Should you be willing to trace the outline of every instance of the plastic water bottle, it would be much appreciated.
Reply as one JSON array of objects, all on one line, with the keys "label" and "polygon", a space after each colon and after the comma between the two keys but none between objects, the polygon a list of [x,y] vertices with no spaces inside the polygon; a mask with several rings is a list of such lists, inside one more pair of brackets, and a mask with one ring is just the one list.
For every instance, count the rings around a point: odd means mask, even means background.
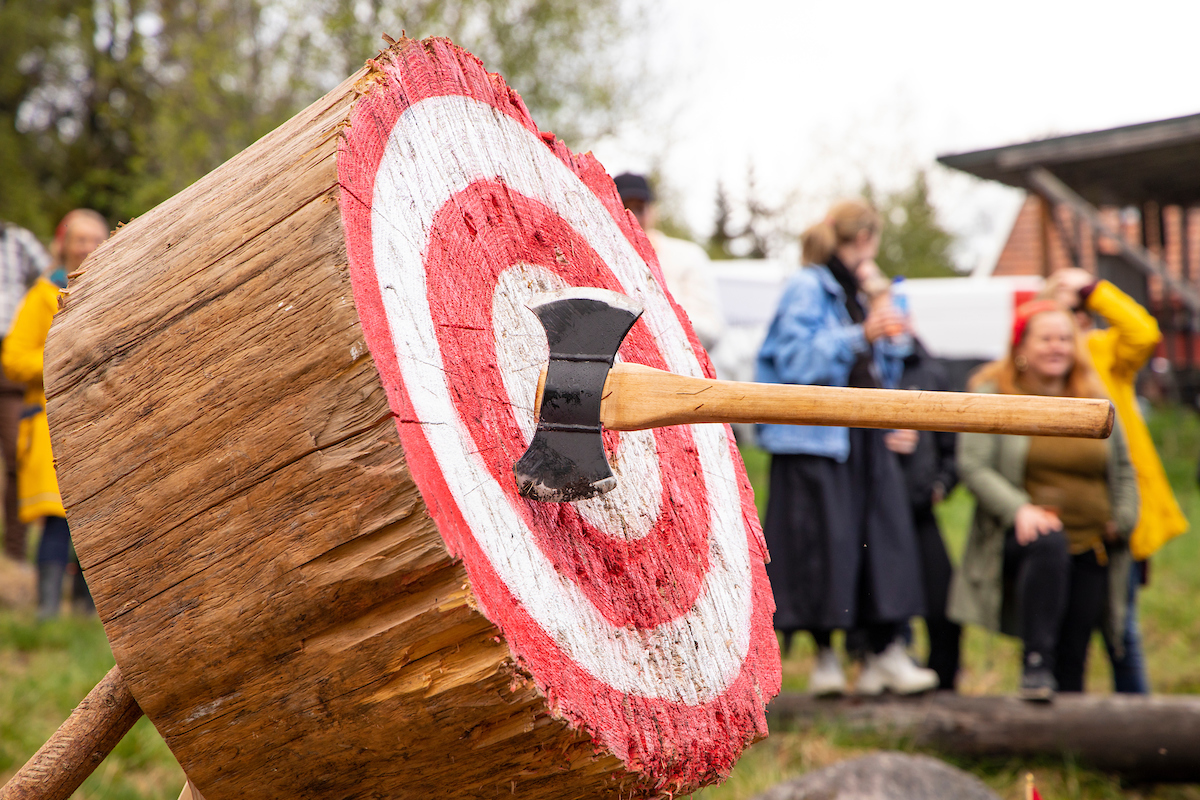
[{"label": "plastic water bottle", "polygon": [[[897,276],[893,279],[890,294],[892,304],[896,311],[906,318],[909,316],[909,299],[907,295],[907,287],[904,276]],[[904,326],[897,325],[887,331],[888,336],[892,338],[898,337],[904,333]]]}]

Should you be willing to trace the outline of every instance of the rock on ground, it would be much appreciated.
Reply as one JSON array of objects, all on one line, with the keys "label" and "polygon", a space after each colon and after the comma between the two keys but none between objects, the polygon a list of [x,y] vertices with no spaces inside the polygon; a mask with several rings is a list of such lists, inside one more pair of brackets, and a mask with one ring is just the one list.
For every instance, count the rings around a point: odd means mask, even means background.
[{"label": "rock on ground", "polygon": [[881,752],[839,763],[780,784],[757,796],[756,800],[1001,800],[998,796],[976,777],[929,756],[890,752]]}]

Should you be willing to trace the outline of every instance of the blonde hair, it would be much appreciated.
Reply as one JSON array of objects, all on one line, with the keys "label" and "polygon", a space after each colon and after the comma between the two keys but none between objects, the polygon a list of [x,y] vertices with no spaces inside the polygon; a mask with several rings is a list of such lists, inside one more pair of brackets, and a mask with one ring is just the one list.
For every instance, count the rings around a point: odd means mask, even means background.
[{"label": "blonde hair", "polygon": [[1030,394],[1022,385],[1021,378],[1022,372],[1016,365],[1016,352],[1025,338],[1032,320],[1046,313],[1061,313],[1068,319],[1074,334],[1074,363],[1066,378],[1062,396],[1082,398],[1107,398],[1107,394],[1091,360],[1085,338],[1070,311],[1060,306],[1056,308],[1047,308],[1031,315],[1023,328],[1020,340],[1012,342],[1006,355],[1000,359],[981,366],[968,379],[968,390],[975,391],[988,384],[993,385],[998,392],[1005,394]]},{"label": "blonde hair", "polygon": [[847,199],[834,204],[821,222],[811,226],[801,234],[802,259],[805,264],[825,264],[840,245],[855,241],[864,230],[873,235],[879,233],[882,227],[882,221],[877,211],[864,199]]}]

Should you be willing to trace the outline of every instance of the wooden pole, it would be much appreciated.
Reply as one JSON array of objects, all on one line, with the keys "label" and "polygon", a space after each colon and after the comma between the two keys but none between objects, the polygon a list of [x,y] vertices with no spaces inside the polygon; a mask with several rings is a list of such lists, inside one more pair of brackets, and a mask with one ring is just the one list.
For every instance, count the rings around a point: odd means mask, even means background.
[{"label": "wooden pole", "polygon": [[67,800],[143,714],[122,678],[119,667],[114,666],[105,677],[82,701],[58,730],[16,774],[0,790],[0,800]]},{"label": "wooden pole", "polygon": [[1060,694],[1049,704],[1030,703],[1015,697],[970,697],[941,692],[916,698],[899,697],[818,699],[806,694],[788,693],[779,695],[769,707],[769,721],[774,729],[834,722],[859,731],[887,732],[948,754],[973,757],[1004,756],[1074,755],[1101,769],[1118,772],[1141,780],[1194,782],[1200,780],[1200,697],[1172,696]]},{"label": "wooden pole", "polygon": [[673,425],[711,422],[751,422],[994,433],[1021,435],[1105,438],[1111,433],[1114,415],[1112,404],[1108,400],[939,392],[930,392],[752,383],[708,380],[676,375],[637,364],[618,363],[610,370],[601,407],[601,420],[608,429],[626,431]]}]

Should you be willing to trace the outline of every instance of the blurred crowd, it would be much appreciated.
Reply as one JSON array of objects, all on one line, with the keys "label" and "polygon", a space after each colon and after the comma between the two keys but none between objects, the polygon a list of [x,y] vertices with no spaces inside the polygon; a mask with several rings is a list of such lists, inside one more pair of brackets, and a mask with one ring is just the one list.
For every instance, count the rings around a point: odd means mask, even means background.
[{"label": "blurred crowd", "polygon": [[[969,623],[1016,637],[1022,642],[1021,697],[1047,703],[1059,692],[1083,692],[1089,643],[1097,629],[1103,634],[1116,692],[1148,693],[1149,687],[1138,624],[1137,590],[1147,581],[1149,559],[1165,542],[1188,529],[1136,401],[1135,380],[1163,338],[1152,315],[1116,286],[1076,267],[1053,274],[1041,296],[1016,308],[1007,354],[975,371],[968,388],[977,393],[1111,399],[1117,413],[1114,433],[1106,440],[775,425],[758,425],[757,443],[772,455],[764,531],[771,556],[768,570],[776,605],[774,623],[786,655],[797,633],[808,633],[817,649],[808,689],[819,696],[848,693],[846,661],[859,662],[854,692],[867,695],[956,689],[962,625]],[[859,199],[838,202],[800,237],[803,267],[789,278],[757,358],[755,379],[762,382],[887,389],[950,390],[945,371],[914,334],[901,279],[889,280],[875,264],[883,221],[869,202]],[[656,251],[668,288],[693,320],[699,339],[710,349],[721,334],[715,285],[701,248],[656,232],[652,192],[644,177],[628,174],[615,178],[624,202],[640,221]],[[960,482],[975,497],[975,511],[960,565],[953,568],[934,509]],[[912,619],[922,617],[929,638],[925,665],[912,658]],[[845,657],[833,648],[839,631]]]},{"label": "blurred crowd", "polygon": [[[1074,267],[1052,275],[1042,296],[1016,309],[1007,355],[978,369],[968,388],[985,393],[1111,399],[1118,423],[1108,440],[774,425],[758,426],[758,444],[772,455],[764,532],[772,558],[768,570],[776,605],[774,623],[786,653],[801,631],[811,637],[817,650],[808,688],[819,695],[849,692],[846,660],[860,662],[854,692],[867,695],[955,689],[963,624],[970,623],[1017,637],[1023,645],[1021,695],[1045,702],[1061,691],[1082,691],[1089,643],[1095,630],[1103,634],[1117,692],[1146,693],[1149,688],[1138,629],[1137,596],[1153,553],[1188,528],[1142,418],[1134,391],[1135,379],[1162,339],[1154,317],[1114,285]],[[3,557],[33,572],[38,618],[57,617],[66,597],[81,614],[95,611],[74,551],[53,464],[43,379],[43,352],[53,316],[64,302],[67,279],[108,236],[108,222],[96,212],[79,208],[63,217],[47,250],[29,230],[0,223],[0,451],[5,465]],[[790,277],[757,357],[756,380],[763,382],[919,390],[949,390],[946,374],[914,334],[900,279],[888,280],[874,263],[882,225],[871,204],[857,198],[837,203],[801,236],[803,267]],[[716,287],[702,248],[657,231],[653,191],[644,176],[626,173],[614,179],[623,201],[647,232],[669,289],[691,318],[701,343],[711,348],[723,333]],[[975,513],[960,565],[952,567],[934,509],[959,482],[976,497]],[[923,618],[930,647],[925,666],[912,658],[912,619]],[[834,649],[837,632],[846,655]]]},{"label": "blurred crowd", "polygon": [[[3,557],[15,567],[12,580],[22,580],[32,554],[35,567],[37,617],[43,621],[59,615],[66,598],[78,614],[94,614],[94,606],[73,547],[54,468],[43,381],[43,354],[53,318],[64,302],[68,276],[78,270],[88,255],[109,237],[108,222],[91,209],[75,209],[61,220],[48,250],[30,231],[0,221],[0,331],[5,331],[0,344],[0,449],[5,467]],[[36,542],[34,553],[28,548]]]}]

